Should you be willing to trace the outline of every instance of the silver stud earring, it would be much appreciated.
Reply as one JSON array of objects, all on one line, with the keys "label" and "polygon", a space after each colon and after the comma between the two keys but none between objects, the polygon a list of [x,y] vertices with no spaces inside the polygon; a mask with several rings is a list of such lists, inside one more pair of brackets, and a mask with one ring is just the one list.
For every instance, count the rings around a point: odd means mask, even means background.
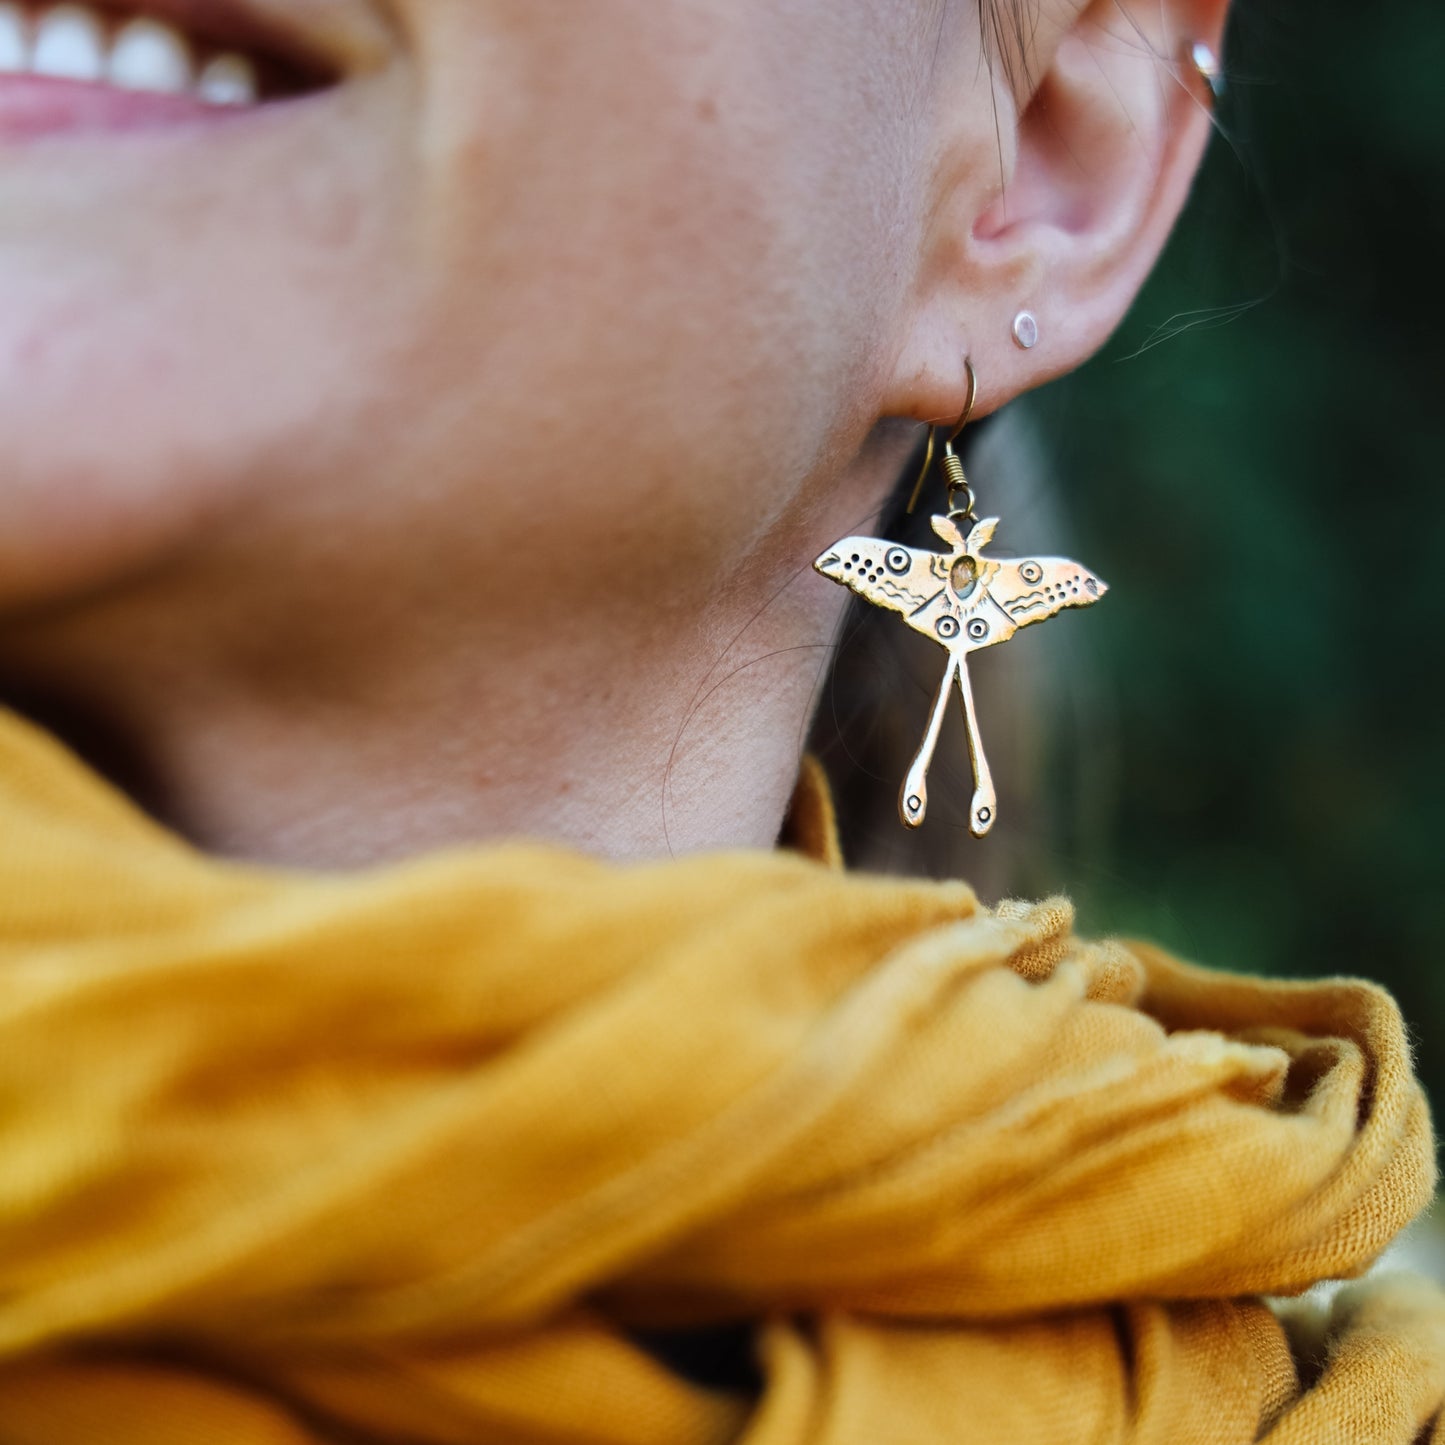
[{"label": "silver stud earring", "polygon": [[1192,67],[1209,88],[1216,98],[1222,95],[1225,87],[1222,65],[1215,51],[1207,42],[1200,40],[1185,42],[1185,48]]},{"label": "silver stud earring", "polygon": [[1012,329],[1014,338],[1021,349],[1030,350],[1039,342],[1039,328],[1037,320],[1030,310],[1021,310],[1015,318]]}]

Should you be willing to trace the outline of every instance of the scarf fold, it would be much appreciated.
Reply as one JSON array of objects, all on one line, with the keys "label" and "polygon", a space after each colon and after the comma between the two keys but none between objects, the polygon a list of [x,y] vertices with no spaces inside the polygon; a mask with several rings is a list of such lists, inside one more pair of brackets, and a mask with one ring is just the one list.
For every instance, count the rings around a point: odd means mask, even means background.
[{"label": "scarf fold", "polygon": [[[151,823],[42,733],[0,712],[0,1445],[359,1442],[363,1445],[685,1445],[996,1441],[1414,1445],[1445,1404],[1445,1300],[1426,1285],[1372,1282],[1343,1296],[1332,1319],[1281,1318],[1257,1299],[1361,1273],[1429,1198],[1435,1178],[1429,1118],[1395,1005],[1368,983],[1279,984],[1198,970],[1147,947],[1079,941],[1066,903],[984,909],[966,886],[851,876],[800,855],[740,853],[626,868],[531,844],[465,849],[347,877],[218,864]],[[689,1384],[634,1342],[634,1330],[753,1319],[764,1382],[760,1394]]]}]

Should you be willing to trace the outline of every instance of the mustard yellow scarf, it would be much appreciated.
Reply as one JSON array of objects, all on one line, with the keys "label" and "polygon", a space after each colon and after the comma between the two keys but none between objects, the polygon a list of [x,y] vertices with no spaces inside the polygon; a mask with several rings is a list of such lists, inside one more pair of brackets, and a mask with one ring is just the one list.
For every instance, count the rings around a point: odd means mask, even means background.
[{"label": "mustard yellow scarf", "polygon": [[[218,865],[147,821],[48,738],[0,713],[0,1441],[5,1445],[478,1445],[802,1445],[1143,1442],[1165,1445],[1410,1445],[1439,1413],[1445,1393],[1445,1302],[1425,1285],[1373,1284],[1292,1340],[1275,1313],[1254,1298],[1361,1271],[1431,1195],[1430,1125],[1395,1006],[1367,983],[1275,984],[1199,971],[1146,948],[1081,944],[1063,903],[983,909],[967,887],[853,877],[800,855],[743,853],[624,868],[527,845],[462,850],[357,876],[309,876]],[[760,1377],[701,1384],[664,1365],[640,1331],[750,1321]]]}]

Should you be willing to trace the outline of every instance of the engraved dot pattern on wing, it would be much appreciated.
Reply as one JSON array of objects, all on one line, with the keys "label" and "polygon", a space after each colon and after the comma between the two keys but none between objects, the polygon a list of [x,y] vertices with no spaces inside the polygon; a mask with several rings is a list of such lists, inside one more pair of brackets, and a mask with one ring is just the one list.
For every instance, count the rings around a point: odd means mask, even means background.
[{"label": "engraved dot pattern on wing", "polygon": [[990,583],[991,595],[1020,628],[1056,615],[1065,608],[1089,606],[1104,596],[1108,589],[1105,583],[1088,569],[1070,558],[1040,557],[995,562],[997,570]]},{"label": "engraved dot pattern on wing", "polygon": [[937,553],[906,547],[877,538],[854,536],[838,542],[817,560],[814,566],[821,574],[848,587],[872,604],[908,616],[916,612],[944,589],[947,559]]}]

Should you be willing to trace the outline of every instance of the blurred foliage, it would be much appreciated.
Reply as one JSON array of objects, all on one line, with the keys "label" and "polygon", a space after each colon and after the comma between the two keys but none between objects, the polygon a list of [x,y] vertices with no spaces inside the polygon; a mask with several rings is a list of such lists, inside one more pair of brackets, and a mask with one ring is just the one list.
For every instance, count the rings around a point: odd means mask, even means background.
[{"label": "blurred foliage", "polygon": [[1066,832],[1039,882],[1069,887],[1090,930],[1147,934],[1185,954],[1225,966],[1283,974],[1361,973],[1385,981],[1399,997],[1420,1041],[1420,1063],[1437,1099],[1445,1100],[1445,952],[1438,929],[1445,900],[1445,713],[1437,679],[1445,656],[1445,353],[1441,263],[1445,222],[1445,9],[1414,0],[1364,12],[1333,0],[1245,1],[1232,30],[1220,130],[1181,229],[1125,326],[1099,360],[1025,404],[1048,451],[1079,551],[1115,588],[1086,631],[1111,702],[1096,733],[1084,721],[1068,743],[1108,759],[1107,815]]},{"label": "blurred foliage", "polygon": [[[1437,679],[1445,654],[1445,307],[1441,283],[1445,206],[1445,9],[1409,0],[1367,14],[1335,0],[1244,0],[1231,31],[1219,132],[1176,238],[1120,332],[1099,359],[975,430],[969,467],[987,512],[1001,514],[1000,552],[1071,552],[1111,582],[1106,603],[1030,631],[973,666],[987,746],[1001,785],[1000,824],[983,844],[966,837],[969,776],[961,726],[950,720],[935,763],[929,823],[915,836],[896,823],[896,789],[921,735],[942,655],[882,613],[855,607],[844,630],[813,740],[837,782],[849,856],[856,865],[967,876],[986,894],[1071,892],[1087,932],[1148,936],[1186,956],[1230,968],[1284,975],[1359,974],[1381,979],[1398,995],[1420,1042],[1420,1065],[1437,1099],[1445,1100],[1445,948],[1437,931],[1445,905],[1445,706]],[[927,519],[893,515],[885,534],[927,543]]]}]

